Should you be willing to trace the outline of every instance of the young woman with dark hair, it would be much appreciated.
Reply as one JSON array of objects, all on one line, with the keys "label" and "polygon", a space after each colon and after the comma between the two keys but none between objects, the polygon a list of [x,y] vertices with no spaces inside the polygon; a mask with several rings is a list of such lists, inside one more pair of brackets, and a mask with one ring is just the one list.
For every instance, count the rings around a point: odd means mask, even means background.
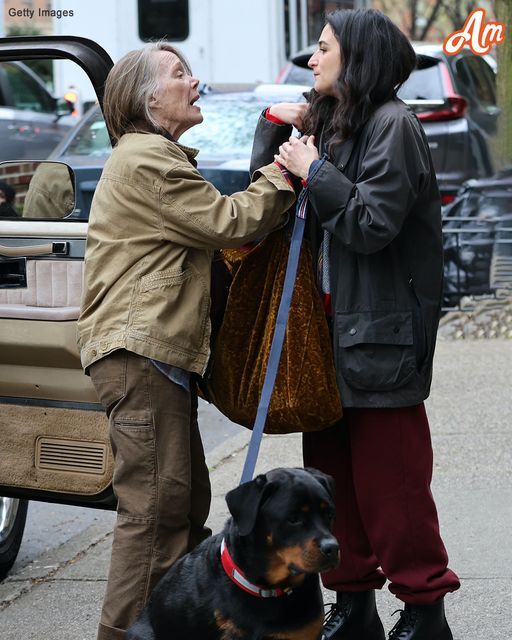
[{"label": "young woman with dark hair", "polygon": [[[442,291],[442,239],[440,198],[427,140],[418,119],[395,94],[417,64],[414,52],[405,35],[380,11],[346,11],[329,14],[317,48],[307,64],[314,72],[314,86],[307,105],[275,104],[260,118],[253,151],[252,168],[260,166],[271,156],[308,184],[310,211],[309,236],[318,257],[319,277],[332,331],[334,356],[344,416],[332,429],[304,435],[304,463],[334,476],[337,484],[337,517],[335,527],[342,551],[340,567],[322,576],[326,587],[336,592],[336,602],[326,622],[325,637],[340,640],[384,640],[384,629],[376,609],[375,592],[389,580],[389,590],[406,604],[389,638],[396,640],[452,640],[444,612],[443,596],[460,587],[458,577],[447,567],[448,557],[440,535],[437,512],[430,488],[433,458],[429,426],[423,402],[429,394]],[[305,134],[300,138],[289,138],[292,124]]]}]

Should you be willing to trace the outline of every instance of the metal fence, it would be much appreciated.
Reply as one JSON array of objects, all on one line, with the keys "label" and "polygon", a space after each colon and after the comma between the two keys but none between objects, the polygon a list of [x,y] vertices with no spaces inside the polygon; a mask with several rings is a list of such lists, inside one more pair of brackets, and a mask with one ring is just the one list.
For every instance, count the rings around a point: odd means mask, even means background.
[{"label": "metal fence", "polygon": [[505,224],[499,220],[478,221],[473,217],[445,217],[443,233],[444,241],[444,306],[449,307],[459,306],[462,298],[467,296],[498,295],[502,290],[512,290],[512,225],[509,220]]}]

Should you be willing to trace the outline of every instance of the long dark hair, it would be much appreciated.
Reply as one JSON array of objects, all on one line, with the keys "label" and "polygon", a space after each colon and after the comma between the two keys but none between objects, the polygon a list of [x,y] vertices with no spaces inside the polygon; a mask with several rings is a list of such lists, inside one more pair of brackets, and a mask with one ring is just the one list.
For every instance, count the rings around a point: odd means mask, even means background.
[{"label": "long dark hair", "polygon": [[342,69],[336,85],[341,97],[322,96],[313,89],[309,94],[310,107],[304,121],[304,134],[318,134],[323,127],[327,151],[331,151],[333,146],[358,133],[376,108],[394,97],[401,85],[405,82],[416,65],[416,55],[408,39],[392,21],[380,11],[370,10],[340,10],[327,15],[326,22],[331,28],[340,44]]}]

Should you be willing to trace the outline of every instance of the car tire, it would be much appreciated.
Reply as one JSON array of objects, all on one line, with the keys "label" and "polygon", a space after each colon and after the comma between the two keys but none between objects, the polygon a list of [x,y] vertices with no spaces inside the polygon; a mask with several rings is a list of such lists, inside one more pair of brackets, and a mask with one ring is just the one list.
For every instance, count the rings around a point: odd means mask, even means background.
[{"label": "car tire", "polygon": [[26,520],[28,505],[28,501],[19,499],[0,497],[0,580],[4,579],[14,563],[18,554],[22,539]]}]

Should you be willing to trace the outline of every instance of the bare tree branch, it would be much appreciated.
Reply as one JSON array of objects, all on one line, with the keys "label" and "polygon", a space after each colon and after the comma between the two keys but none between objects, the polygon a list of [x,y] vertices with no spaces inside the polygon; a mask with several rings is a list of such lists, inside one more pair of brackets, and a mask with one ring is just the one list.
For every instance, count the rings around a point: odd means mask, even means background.
[{"label": "bare tree branch", "polygon": [[417,39],[417,11],[418,7],[417,4],[417,0],[410,0],[410,14],[411,18],[410,37],[413,41]]},{"label": "bare tree branch", "polygon": [[425,40],[430,29],[435,22],[438,16],[439,12],[443,6],[443,0],[436,0],[435,4],[432,8],[432,10],[422,31],[420,35],[420,40]]}]

